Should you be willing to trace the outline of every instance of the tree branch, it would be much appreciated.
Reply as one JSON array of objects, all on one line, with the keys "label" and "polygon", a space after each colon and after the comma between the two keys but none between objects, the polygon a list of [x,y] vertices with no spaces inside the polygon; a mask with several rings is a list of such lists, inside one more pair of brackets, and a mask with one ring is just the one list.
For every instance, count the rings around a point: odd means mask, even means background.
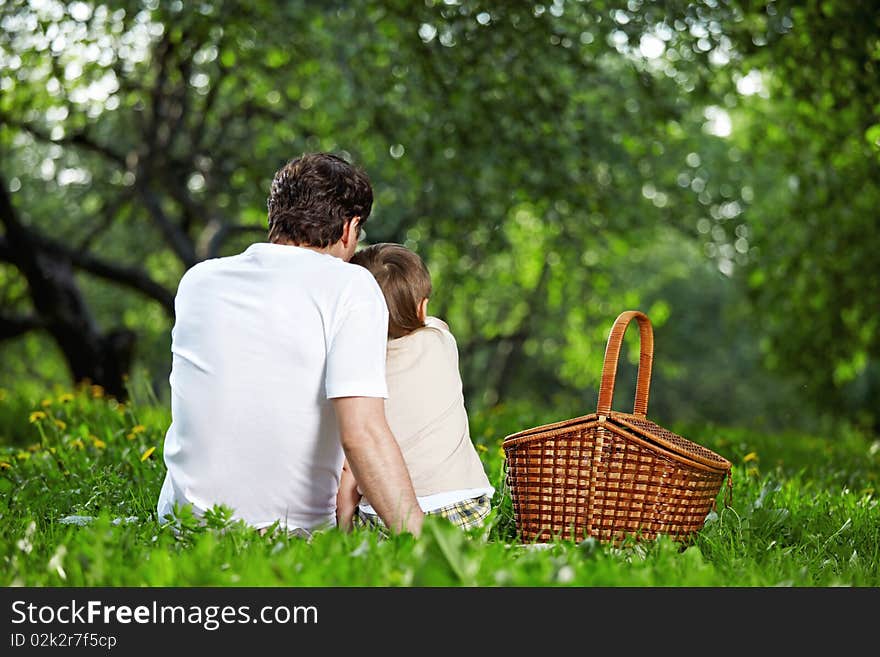
[{"label": "tree branch", "polygon": [[80,251],[88,251],[96,238],[102,233],[111,227],[114,222],[118,219],[120,210],[124,211],[125,204],[130,201],[129,194],[124,194],[114,199],[110,204],[107,204],[101,213],[103,215],[101,219],[86,235],[80,242],[76,249]]},{"label": "tree branch", "polygon": [[[44,253],[66,260],[75,267],[94,275],[142,293],[160,303],[170,317],[174,317],[174,294],[149,277],[147,273],[138,268],[119,265],[105,261],[83,250],[69,248],[57,242],[37,234],[31,230],[30,237],[34,246]],[[15,254],[5,237],[0,237],[0,260],[16,264]]]},{"label": "tree branch", "polygon": [[173,223],[163,210],[157,196],[143,181],[143,176],[138,176],[137,186],[138,194],[164,237],[171,247],[187,268],[193,266],[198,261],[193,244],[188,235],[178,226]]},{"label": "tree branch", "polygon": [[159,144],[159,129],[164,113],[164,88],[168,73],[168,63],[174,46],[170,39],[169,30],[166,30],[155,49],[153,60],[157,62],[158,68],[156,79],[151,92],[149,121],[144,135],[149,152],[155,152]]},{"label": "tree branch", "polygon": [[75,267],[99,277],[140,292],[160,303],[170,317],[174,317],[174,295],[163,286],[155,281],[145,272],[139,268],[122,266],[102,260],[87,252],[70,249],[56,242],[40,236],[36,242],[48,253],[65,258]]},{"label": "tree branch", "polygon": [[0,314],[0,341],[10,340],[33,330],[45,328],[46,324],[39,318],[35,316],[16,316]]},{"label": "tree branch", "polygon": [[[197,123],[190,133],[194,152],[198,152],[202,150],[207,120],[213,108],[219,94],[219,88],[223,83],[230,71],[229,67],[223,65],[218,54],[217,75],[210,88],[203,104],[199,112],[199,118]],[[216,45],[219,54],[222,54],[226,40],[222,36]]]},{"label": "tree branch", "polygon": [[0,237],[0,260],[7,262],[13,262],[13,258],[14,254],[5,237]]},{"label": "tree branch", "polygon": [[199,246],[198,250],[201,256],[206,259],[218,257],[221,248],[227,239],[237,234],[250,233],[255,233],[259,232],[265,235],[267,231],[266,226],[233,224],[235,225],[226,224],[218,225],[218,222],[212,221],[205,227],[199,239]]},{"label": "tree branch", "polygon": [[[175,47],[167,30],[155,47],[152,59],[157,70],[150,95],[149,116],[143,135],[143,144],[139,154],[135,187],[137,193],[165,240],[187,269],[198,261],[193,242],[184,226],[174,222],[162,208],[161,201],[152,188],[151,181],[168,177],[170,166],[173,162],[164,160],[172,134],[169,123],[169,94],[166,88],[169,77],[169,68],[172,64]],[[185,221],[187,213],[192,211],[178,197],[176,200],[183,208]],[[173,185],[171,191],[174,197]]]},{"label": "tree branch", "polygon": [[99,154],[116,165],[124,169],[126,168],[126,158],[108,147],[95,141],[83,131],[70,134],[60,139],[54,139],[43,130],[32,124],[11,119],[8,115],[0,113],[0,122],[28,133],[41,141],[62,145],[72,145],[79,146],[86,150]]}]

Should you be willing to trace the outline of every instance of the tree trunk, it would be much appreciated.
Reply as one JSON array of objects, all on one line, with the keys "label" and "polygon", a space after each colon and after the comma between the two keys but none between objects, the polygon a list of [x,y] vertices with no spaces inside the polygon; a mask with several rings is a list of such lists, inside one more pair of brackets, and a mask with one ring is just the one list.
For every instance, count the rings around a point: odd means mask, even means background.
[{"label": "tree trunk", "polygon": [[21,272],[27,281],[34,308],[43,328],[54,338],[64,355],[75,383],[87,381],[103,386],[108,393],[120,399],[126,399],[125,376],[130,369],[134,351],[135,333],[122,327],[103,334],[95,321],[78,287],[70,261],[59,255],[49,255],[40,248],[39,241],[30,229],[19,220],[7,191],[5,180],[0,176],[0,221],[6,227],[7,257]]}]

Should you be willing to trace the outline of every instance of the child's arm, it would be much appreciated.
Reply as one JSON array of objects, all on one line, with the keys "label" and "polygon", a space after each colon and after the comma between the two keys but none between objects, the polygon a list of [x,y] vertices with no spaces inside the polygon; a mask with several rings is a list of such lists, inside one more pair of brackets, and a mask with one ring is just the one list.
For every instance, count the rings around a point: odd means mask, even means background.
[{"label": "child's arm", "polygon": [[344,531],[349,532],[352,528],[352,520],[361,497],[357,487],[357,483],[346,459],[343,464],[343,468],[336,500],[336,511],[337,525]]}]

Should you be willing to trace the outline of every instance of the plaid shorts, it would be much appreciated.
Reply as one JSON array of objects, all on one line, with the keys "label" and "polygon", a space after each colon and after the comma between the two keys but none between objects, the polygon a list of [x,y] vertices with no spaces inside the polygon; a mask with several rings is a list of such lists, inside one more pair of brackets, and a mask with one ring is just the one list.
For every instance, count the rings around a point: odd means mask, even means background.
[{"label": "plaid shorts", "polygon": [[[482,495],[475,498],[468,499],[427,512],[426,515],[438,515],[448,520],[458,527],[465,530],[482,526],[491,509],[491,498],[487,495]],[[378,515],[366,513],[358,508],[353,518],[353,526],[358,527],[367,527],[385,532],[386,528],[383,522]]]}]

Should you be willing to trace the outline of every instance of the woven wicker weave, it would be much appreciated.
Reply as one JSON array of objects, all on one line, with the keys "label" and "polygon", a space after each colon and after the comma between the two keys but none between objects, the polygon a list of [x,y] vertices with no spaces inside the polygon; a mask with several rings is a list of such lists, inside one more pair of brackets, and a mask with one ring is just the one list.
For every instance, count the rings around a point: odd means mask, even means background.
[{"label": "woven wicker weave", "polygon": [[[628,535],[650,540],[663,533],[685,542],[701,529],[727,475],[730,490],[730,461],[646,419],[653,355],[653,329],[647,316],[637,311],[625,311],[616,319],[607,344],[596,413],[507,435],[503,442],[507,466],[507,483],[511,493],[517,529],[523,542],[546,542],[558,537],[578,540],[589,536],[604,541],[618,542]],[[633,414],[611,411],[619,353],[626,329],[632,318],[637,320],[640,330],[640,360]]]}]

